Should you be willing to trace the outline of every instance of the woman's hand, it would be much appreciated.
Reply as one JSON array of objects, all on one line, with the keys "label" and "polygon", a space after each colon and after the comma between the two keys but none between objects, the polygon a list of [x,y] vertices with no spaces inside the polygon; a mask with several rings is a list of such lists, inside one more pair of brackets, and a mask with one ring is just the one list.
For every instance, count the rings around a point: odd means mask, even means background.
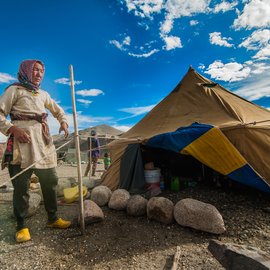
[{"label": "woman's hand", "polygon": [[69,136],[69,132],[67,123],[66,122],[62,122],[59,129],[59,133],[61,133],[63,130],[65,134],[64,135],[65,139],[66,138]]},{"label": "woman's hand", "polygon": [[13,134],[14,138],[15,138],[21,143],[31,143],[31,138],[30,136],[25,130],[15,126],[13,126],[9,128],[8,132],[11,134]]}]

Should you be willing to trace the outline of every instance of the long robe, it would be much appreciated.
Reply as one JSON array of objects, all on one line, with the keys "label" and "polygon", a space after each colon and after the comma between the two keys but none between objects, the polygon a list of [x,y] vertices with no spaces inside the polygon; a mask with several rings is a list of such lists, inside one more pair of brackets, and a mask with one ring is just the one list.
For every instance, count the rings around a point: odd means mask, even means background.
[{"label": "long robe", "polygon": [[[8,130],[12,125],[24,129],[31,137],[31,143],[21,143],[16,139],[14,137],[13,148],[13,159],[10,164],[21,164],[21,168],[25,168],[37,161],[40,161],[32,168],[39,168],[39,169],[56,167],[57,163],[57,158],[54,143],[46,145],[42,135],[42,124],[35,120],[29,120],[25,121],[19,120],[10,121],[6,118],[10,113],[17,114],[25,114],[30,115],[46,113],[48,109],[52,114],[60,123],[65,122],[67,123],[67,119],[63,110],[50,96],[46,91],[39,89],[37,94],[34,94],[28,91],[22,86],[9,86],[0,98],[0,132],[8,136]],[[42,159],[45,155],[46,157]]]}]

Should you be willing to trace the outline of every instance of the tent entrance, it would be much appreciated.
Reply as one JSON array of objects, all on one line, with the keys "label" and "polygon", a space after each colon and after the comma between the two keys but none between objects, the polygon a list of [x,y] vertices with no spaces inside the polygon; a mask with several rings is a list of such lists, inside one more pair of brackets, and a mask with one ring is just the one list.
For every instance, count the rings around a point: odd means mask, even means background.
[{"label": "tent entrance", "polygon": [[171,183],[171,179],[174,177],[178,177],[180,182],[180,188],[192,186],[199,184],[215,187],[221,187],[226,188],[231,185],[231,180],[227,177],[219,173],[207,166],[203,164],[199,161],[193,157],[189,155],[185,155],[168,150],[146,146],[145,144],[141,146],[142,153],[142,157],[144,166],[150,163],[153,163],[153,167],[160,168],[162,177],[163,177],[165,185],[165,189],[170,189]]},{"label": "tent entrance", "polygon": [[121,159],[120,174],[120,188],[123,188],[135,193],[143,191],[145,189],[146,185],[144,174],[145,166],[151,162],[155,168],[159,168],[165,184],[165,189],[169,190],[171,186],[171,179],[174,177],[178,177],[180,182],[180,189],[190,186],[194,186],[202,183],[211,186],[217,185],[219,180],[223,184],[223,176],[203,164],[192,156],[180,154],[173,151],[140,144],[130,144]]},{"label": "tent entrance", "polygon": [[147,168],[147,164],[153,164],[152,167],[160,168],[162,177],[164,178],[165,185],[166,189],[170,187],[170,179],[174,176],[179,177],[183,181],[200,181],[203,177],[203,168],[201,163],[190,155],[182,155],[182,154],[160,148],[156,148],[143,145],[142,147],[141,145],[143,163],[145,168]]}]

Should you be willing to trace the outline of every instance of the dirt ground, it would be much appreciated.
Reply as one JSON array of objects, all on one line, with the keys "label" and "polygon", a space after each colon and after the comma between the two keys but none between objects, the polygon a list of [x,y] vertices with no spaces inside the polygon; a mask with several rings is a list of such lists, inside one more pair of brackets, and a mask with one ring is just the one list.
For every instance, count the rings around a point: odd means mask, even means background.
[{"label": "dirt ground", "polygon": [[[223,269],[219,263],[215,260],[207,249],[208,244],[210,239],[216,239],[221,241],[254,246],[270,253],[270,213],[264,211],[266,207],[270,207],[270,197],[256,192],[245,192],[237,190],[225,191],[219,188],[211,188],[203,186],[190,187],[178,192],[163,192],[162,196],[169,198],[175,203],[184,198],[193,198],[215,205],[222,215],[227,229],[225,233],[218,236],[179,226],[175,222],[169,226],[153,221],[147,220],[146,216],[140,217],[130,217],[123,211],[114,211],[102,206],[106,219],[102,222],[86,226],[85,234],[81,235],[80,227],[74,226],[66,230],[58,230],[46,228],[46,213],[42,204],[35,215],[27,219],[27,224],[30,230],[32,240],[26,243],[16,244],[14,239],[15,221],[12,217],[12,204],[8,194],[0,194],[0,269],[113,269],[117,270],[124,269],[171,269],[177,246],[181,249],[180,261],[178,269]],[[59,205],[59,216],[72,219],[78,215],[79,207],[77,203],[69,205]],[[76,167],[62,165],[57,168],[59,176],[76,177]],[[5,177],[7,171],[3,171],[1,177]]]}]

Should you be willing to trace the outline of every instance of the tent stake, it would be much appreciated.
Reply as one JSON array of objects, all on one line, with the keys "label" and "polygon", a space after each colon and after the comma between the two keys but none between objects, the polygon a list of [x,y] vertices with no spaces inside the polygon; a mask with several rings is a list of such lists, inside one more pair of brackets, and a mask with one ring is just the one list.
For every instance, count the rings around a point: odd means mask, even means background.
[{"label": "tent stake", "polygon": [[74,136],[76,149],[77,169],[78,176],[79,190],[80,211],[80,219],[81,231],[83,235],[85,232],[84,210],[83,198],[82,181],[81,159],[80,154],[80,147],[78,129],[76,113],[75,95],[74,86],[74,82],[73,67],[74,66],[70,65],[70,83],[71,87],[72,103],[73,111],[74,131]]}]

